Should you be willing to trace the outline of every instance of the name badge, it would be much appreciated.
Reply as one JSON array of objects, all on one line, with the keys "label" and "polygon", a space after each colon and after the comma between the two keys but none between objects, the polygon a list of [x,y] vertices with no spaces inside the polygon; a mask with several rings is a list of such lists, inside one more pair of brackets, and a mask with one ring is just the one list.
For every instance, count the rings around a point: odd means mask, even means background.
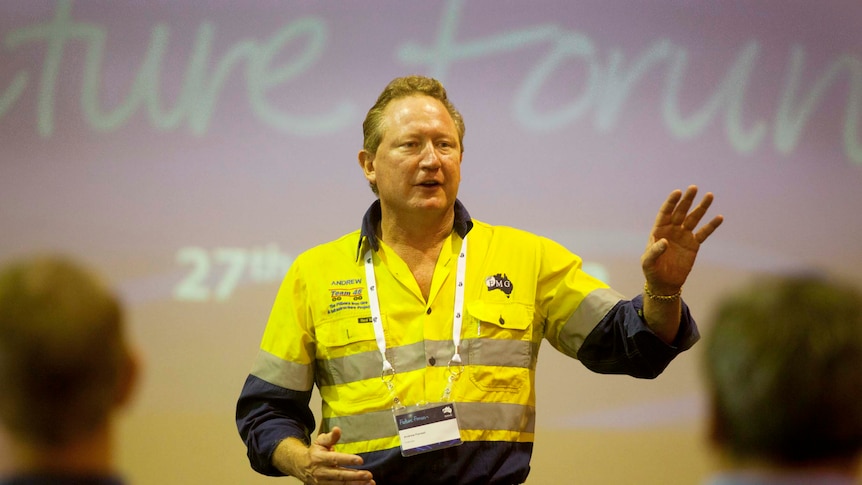
[{"label": "name badge", "polygon": [[440,449],[461,445],[460,431],[456,415],[455,403],[441,403],[397,409],[393,411],[401,443],[401,453],[405,457]]}]

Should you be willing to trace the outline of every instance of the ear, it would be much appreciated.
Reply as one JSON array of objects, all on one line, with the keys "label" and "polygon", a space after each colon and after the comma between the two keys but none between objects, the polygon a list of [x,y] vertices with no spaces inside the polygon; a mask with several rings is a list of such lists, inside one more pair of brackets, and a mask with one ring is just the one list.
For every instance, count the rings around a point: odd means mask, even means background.
[{"label": "ear", "polygon": [[376,184],[376,173],[374,165],[374,155],[364,149],[359,151],[358,156],[359,165],[363,170],[365,177],[371,185]]},{"label": "ear", "polygon": [[121,371],[120,380],[116,397],[116,408],[126,407],[131,400],[137,387],[140,376],[141,364],[141,358],[137,349],[130,346],[127,350],[123,367]]},{"label": "ear", "polygon": [[708,443],[713,447],[719,449],[723,448],[727,440],[727,432],[726,425],[723,420],[718,411],[718,401],[716,396],[710,395],[708,399],[707,408],[706,428],[705,432]]}]

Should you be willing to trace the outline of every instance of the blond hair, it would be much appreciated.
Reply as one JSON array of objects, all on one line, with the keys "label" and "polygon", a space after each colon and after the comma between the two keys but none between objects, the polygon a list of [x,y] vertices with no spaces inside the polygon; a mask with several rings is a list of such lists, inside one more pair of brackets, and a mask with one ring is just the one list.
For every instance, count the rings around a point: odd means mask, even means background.
[{"label": "blond hair", "polygon": [[395,100],[411,96],[424,95],[436,99],[442,103],[452,118],[457,128],[461,150],[463,153],[463,139],[465,131],[465,125],[461,115],[448,98],[446,90],[438,80],[422,76],[415,75],[396,78],[391,81],[381,93],[376,102],[369,110],[363,123],[363,134],[364,138],[363,147],[371,156],[376,152],[383,137],[384,112],[389,103]]}]

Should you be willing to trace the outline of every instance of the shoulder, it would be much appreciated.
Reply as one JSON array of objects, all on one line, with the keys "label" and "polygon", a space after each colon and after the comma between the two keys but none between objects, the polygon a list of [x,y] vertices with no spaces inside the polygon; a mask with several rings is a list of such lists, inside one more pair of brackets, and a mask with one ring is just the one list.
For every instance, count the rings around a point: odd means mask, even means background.
[{"label": "shoulder", "polygon": [[360,231],[356,230],[331,241],[317,245],[302,252],[296,257],[294,263],[299,263],[303,265],[316,265],[325,263],[330,264],[336,262],[341,263],[354,262],[356,259],[360,235]]},{"label": "shoulder", "polygon": [[557,246],[559,244],[550,239],[525,230],[503,225],[493,225],[473,219],[473,227],[468,235],[472,240],[486,241],[490,243],[495,243],[511,245],[518,245],[526,247],[541,247],[549,245]]},{"label": "shoulder", "polygon": [[473,226],[469,234],[471,235],[476,234],[481,235],[481,237],[496,237],[525,239],[525,240],[541,238],[539,236],[524,230],[504,225],[494,225],[473,219]]}]

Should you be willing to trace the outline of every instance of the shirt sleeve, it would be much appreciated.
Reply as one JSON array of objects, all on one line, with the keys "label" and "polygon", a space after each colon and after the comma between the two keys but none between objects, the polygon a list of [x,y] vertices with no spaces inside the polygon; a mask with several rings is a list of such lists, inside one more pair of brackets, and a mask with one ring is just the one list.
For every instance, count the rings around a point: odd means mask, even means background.
[{"label": "shirt sleeve", "polygon": [[283,440],[289,437],[294,437],[306,443],[310,440],[310,430],[315,428],[315,419],[308,405],[312,391],[295,391],[273,385],[254,375],[249,375],[242,389],[236,408],[236,422],[240,435],[247,447],[247,455],[251,466],[255,471],[268,476],[281,476],[285,475],[272,465],[272,456],[277,445]]},{"label": "shirt sleeve", "polygon": [[278,444],[288,437],[294,437],[306,443],[310,442],[311,430],[315,430],[315,418],[309,406],[314,380],[314,364],[315,350],[311,314],[307,306],[307,290],[302,274],[303,261],[301,255],[293,263],[281,285],[266,326],[260,348],[252,369],[244,384],[236,406],[236,422],[239,433],[246,445],[251,467],[259,473],[270,476],[284,476],[281,472],[272,465],[272,455]]},{"label": "shirt sleeve", "polygon": [[700,338],[697,326],[690,313],[688,306],[683,301],[682,306],[680,326],[674,342],[668,344],[659,338],[647,324],[643,317],[643,305],[642,296],[640,295],[631,300],[621,300],[609,311],[586,337],[577,352],[577,357],[586,367],[595,372],[607,374],[627,374],[635,377],[651,379],[657,377],[678,354],[692,347]]},{"label": "shirt sleeve", "polygon": [[668,344],[659,338],[647,324],[643,316],[643,301],[641,295],[629,300],[606,284],[583,271],[580,258],[553,241],[542,239],[537,306],[542,309],[546,326],[545,337],[556,349],[579,360],[589,369],[598,373],[625,374],[640,378],[656,378],[678,354],[690,348],[699,338],[698,330],[686,304],[682,302],[680,327],[674,342]]}]

